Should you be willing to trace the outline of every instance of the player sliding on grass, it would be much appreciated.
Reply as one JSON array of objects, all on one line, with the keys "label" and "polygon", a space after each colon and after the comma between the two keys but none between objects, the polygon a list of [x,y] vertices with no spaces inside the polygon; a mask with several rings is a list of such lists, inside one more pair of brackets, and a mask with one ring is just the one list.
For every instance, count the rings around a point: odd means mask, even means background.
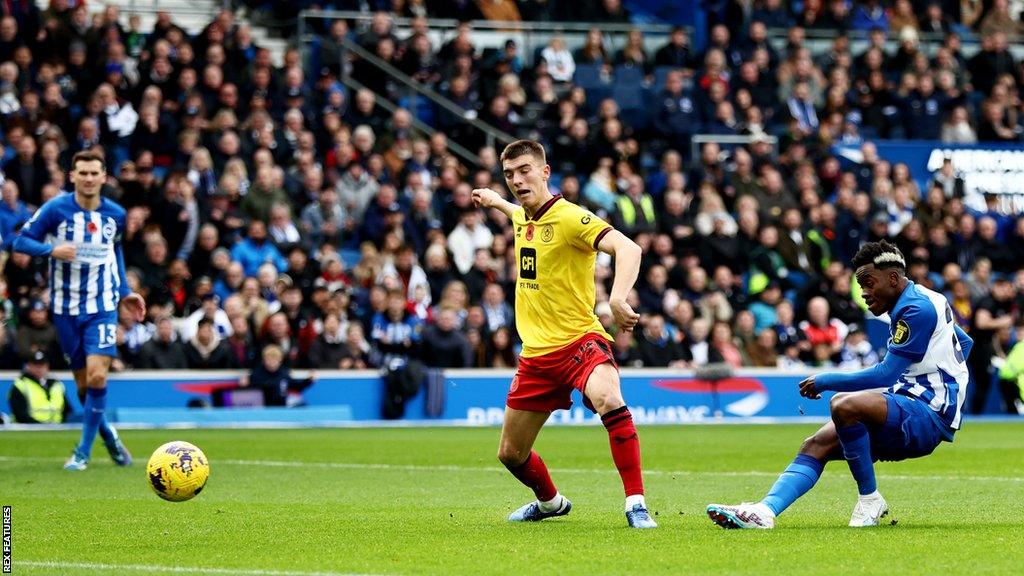
[{"label": "player sliding on grass", "polygon": [[515,304],[516,324],[523,343],[520,365],[508,393],[498,458],[518,480],[533,490],[537,499],[509,515],[509,521],[536,521],[570,512],[571,502],[559,494],[542,459],[531,449],[539,432],[553,410],[570,408],[572,388],[582,391],[585,406],[599,414],[607,430],[613,459],[624,484],[626,499],[625,512],[629,526],[636,528],[656,528],[645,505],[639,441],[632,417],[622,398],[617,367],[610,346],[611,339],[594,314],[596,251],[602,251],[615,256],[615,275],[609,302],[618,327],[629,332],[640,318],[624,300],[637,278],[641,256],[639,246],[585,209],[550,193],[548,186],[550,171],[543,148],[538,142],[521,140],[509,144],[500,156],[506,183],[521,205],[511,204],[490,188],[473,190],[475,205],[502,210],[512,221],[515,231],[515,251],[519,264]]},{"label": "player sliding on grass", "polygon": [[[830,400],[832,420],[804,442],[799,452],[762,501],[734,506],[711,504],[706,510],[711,519],[724,528],[773,528],[776,516],[814,486],[828,460],[846,460],[857,483],[860,495],[849,524],[855,527],[874,526],[889,512],[886,502],[877,489],[873,460],[895,461],[929,455],[942,440],[951,442],[961,423],[961,409],[967,394],[968,372],[965,360],[974,342],[957,326],[945,297],[905,278],[906,263],[899,249],[885,241],[864,244],[852,260],[868,309],[875,315],[889,314],[891,336],[884,362],[854,373],[825,373],[810,377],[799,383],[801,396],[817,400],[824,391],[840,392]],[[885,392],[866,391],[891,385]]]},{"label": "player sliding on grass", "polygon": [[132,293],[127,283],[121,245],[126,213],[120,205],[99,195],[106,178],[105,162],[101,154],[83,150],[72,157],[71,178],[76,192],[58,196],[43,204],[25,225],[13,245],[13,250],[36,256],[50,256],[50,293],[53,321],[61,346],[73,373],[84,409],[84,419],[81,440],[63,467],[67,470],[82,470],[86,469],[97,431],[101,435],[111,457],[117,465],[131,465],[131,456],[105,418],[106,380],[112,358],[117,356],[118,306],[124,306],[138,322],[145,318],[145,302],[139,294]]}]

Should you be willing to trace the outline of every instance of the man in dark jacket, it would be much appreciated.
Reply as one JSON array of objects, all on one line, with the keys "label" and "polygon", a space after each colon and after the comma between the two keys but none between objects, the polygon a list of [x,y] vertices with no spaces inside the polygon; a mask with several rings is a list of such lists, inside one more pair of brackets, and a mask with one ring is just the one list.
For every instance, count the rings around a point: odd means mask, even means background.
[{"label": "man in dark jacket", "polygon": [[454,310],[446,307],[439,311],[435,323],[426,327],[423,333],[422,358],[428,366],[438,368],[467,368],[473,366],[472,350],[468,340],[456,327],[456,314]]},{"label": "man in dark jacket", "polygon": [[238,362],[226,343],[217,336],[212,319],[205,317],[199,320],[197,332],[190,341],[184,346],[187,364],[189,369],[204,370],[231,369],[238,368]]},{"label": "man in dark jacket", "polygon": [[140,350],[137,369],[186,369],[188,365],[184,347],[177,339],[171,317],[165,316],[157,321],[156,336],[144,344]]}]

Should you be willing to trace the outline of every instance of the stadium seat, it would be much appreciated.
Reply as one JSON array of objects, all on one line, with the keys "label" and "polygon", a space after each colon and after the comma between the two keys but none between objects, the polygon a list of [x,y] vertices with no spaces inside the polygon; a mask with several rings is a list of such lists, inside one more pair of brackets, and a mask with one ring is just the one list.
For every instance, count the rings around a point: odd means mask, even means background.
[{"label": "stadium seat", "polygon": [[633,86],[638,87],[642,85],[644,78],[644,74],[642,69],[636,66],[617,66],[614,71],[614,83],[616,87],[621,86]]},{"label": "stadium seat", "polygon": [[436,122],[437,120],[433,103],[425,97],[416,95],[411,105],[410,100],[408,96],[398,99],[398,105],[411,111],[416,119],[421,121],[430,126],[436,128],[437,126]]},{"label": "stadium seat", "polygon": [[600,102],[605,99],[613,97],[613,91],[611,87],[605,86],[596,86],[586,90],[586,95],[585,112],[589,115],[595,114],[598,109]]},{"label": "stadium seat", "polygon": [[664,89],[667,79],[667,75],[672,71],[678,69],[673,66],[659,66],[654,68],[653,81],[650,87],[653,92],[657,93]]},{"label": "stadium seat", "polygon": [[598,64],[583,64],[577,66],[573,78],[573,83],[578,86],[583,88],[588,91],[592,88],[607,85],[607,81],[603,78],[602,71],[602,65]]}]

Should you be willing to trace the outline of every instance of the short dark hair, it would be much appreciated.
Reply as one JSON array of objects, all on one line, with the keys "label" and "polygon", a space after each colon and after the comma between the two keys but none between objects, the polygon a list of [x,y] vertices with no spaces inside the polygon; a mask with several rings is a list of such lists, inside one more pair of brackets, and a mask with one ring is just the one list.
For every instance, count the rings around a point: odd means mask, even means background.
[{"label": "short dark hair", "polygon": [[852,263],[855,270],[870,264],[880,269],[889,268],[897,268],[905,272],[906,268],[906,261],[901,251],[894,245],[885,240],[881,240],[876,242],[870,242],[861,247],[853,258]]},{"label": "short dark hair", "polygon": [[546,164],[546,154],[543,146],[538,142],[531,140],[517,140],[506,146],[501,155],[500,160],[502,162],[520,157],[526,155],[531,155],[539,159]]},{"label": "short dark hair", "polygon": [[82,150],[74,155],[71,162],[71,168],[74,170],[78,162],[84,162],[97,161],[101,163],[101,167],[105,172],[106,168],[106,164],[104,156],[97,152],[90,150]]},{"label": "short dark hair", "polygon": [[197,328],[201,328],[205,326],[209,326],[214,327],[214,320],[204,316],[200,318],[197,324]]}]

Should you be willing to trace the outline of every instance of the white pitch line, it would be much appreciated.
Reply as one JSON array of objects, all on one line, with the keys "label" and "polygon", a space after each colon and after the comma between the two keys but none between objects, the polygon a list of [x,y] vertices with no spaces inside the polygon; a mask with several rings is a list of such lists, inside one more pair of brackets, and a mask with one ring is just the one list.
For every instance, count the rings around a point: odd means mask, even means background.
[{"label": "white pitch line", "polygon": [[[452,472],[505,474],[504,468],[497,466],[428,465],[371,463],[281,461],[263,460],[225,459],[215,461],[214,465],[221,464],[256,467],[308,468],[423,472]],[[880,474],[879,478],[886,480],[905,481],[956,481],[1024,483],[1024,477],[991,476],[925,475],[894,475]],[[650,476],[721,477],[777,477],[780,472],[764,471],[696,471],[645,469],[642,474]],[[606,468],[550,468],[554,472],[560,474],[603,474],[613,472],[613,467]],[[0,461],[55,461],[63,459],[41,457],[18,457],[0,456]]]},{"label": "white pitch line", "polygon": [[[486,467],[447,465],[413,465],[369,463],[318,462],[278,461],[266,460],[223,460],[219,462],[233,465],[296,468],[311,467],[335,469],[382,470],[427,472],[459,472],[506,473],[500,466]],[[705,476],[728,477],[777,477],[780,472],[756,471],[672,471],[653,469],[645,469],[642,473],[646,476],[679,476],[700,477]],[[934,480],[941,481],[987,481],[1019,483],[1024,482],[1024,477],[986,476],[918,475],[879,475],[881,479],[904,481]],[[594,474],[611,473],[613,468],[562,468],[554,467],[550,469],[556,473],[581,474]]]},{"label": "white pitch line", "polygon": [[356,574],[328,572],[318,572],[233,568],[195,567],[169,566],[134,564],[119,564],[51,561],[15,561],[14,566],[42,568],[69,569],[76,569],[117,573],[124,571],[159,573],[207,574],[216,575],[259,576],[361,576]]}]

